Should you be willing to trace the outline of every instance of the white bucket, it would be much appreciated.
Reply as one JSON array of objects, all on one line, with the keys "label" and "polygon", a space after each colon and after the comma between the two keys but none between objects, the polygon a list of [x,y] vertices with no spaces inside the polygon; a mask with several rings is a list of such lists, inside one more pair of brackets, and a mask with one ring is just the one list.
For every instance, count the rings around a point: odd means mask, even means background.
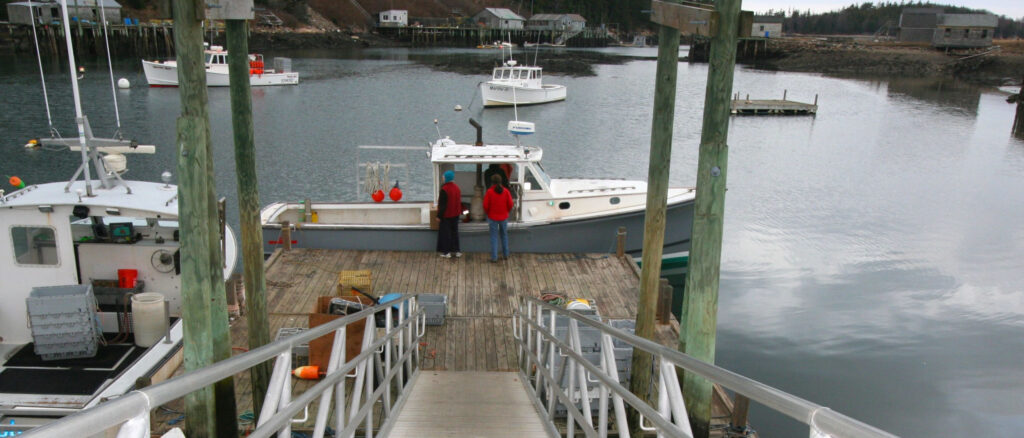
[{"label": "white bucket", "polygon": [[165,311],[164,296],[159,293],[150,292],[132,295],[132,322],[134,330],[135,344],[140,347],[149,347],[157,343],[167,333],[169,322]]}]

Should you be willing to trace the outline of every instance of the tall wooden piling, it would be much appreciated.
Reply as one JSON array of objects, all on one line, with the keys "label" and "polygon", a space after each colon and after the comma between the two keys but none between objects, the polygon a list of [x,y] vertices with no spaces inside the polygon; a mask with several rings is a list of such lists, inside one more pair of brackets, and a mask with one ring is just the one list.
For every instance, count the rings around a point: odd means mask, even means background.
[{"label": "tall wooden piling", "polygon": [[1021,80],[1021,89],[1016,97],[1016,113],[1014,122],[1013,135],[1024,140],[1024,79]]},{"label": "tall wooden piling", "polygon": [[[178,1],[172,3],[175,21],[179,88],[182,112],[177,121],[179,218],[181,239],[181,288],[183,292],[184,346],[184,363],[187,371],[194,371],[229,357],[231,353],[219,236],[216,231],[218,222],[214,184],[211,146],[201,28],[203,9],[196,9],[196,2]],[[233,380],[230,377],[186,396],[186,435],[201,438],[237,435],[237,417],[235,412]]]},{"label": "tall wooden piling", "polygon": [[[640,284],[640,294],[636,322],[636,334],[647,339],[654,338],[665,230],[668,186],[674,119],[680,31],[668,26],[661,26],[659,32],[659,42],[648,175],[648,182]],[[652,356],[635,348],[632,359],[631,392],[649,403],[652,363]],[[637,411],[630,409],[630,422],[632,436],[642,436]]]},{"label": "tall wooden piling", "polygon": [[[266,306],[266,288],[263,264],[262,230],[259,215],[260,210],[257,179],[248,56],[248,25],[246,20],[226,20],[226,35],[228,55],[232,120],[238,192],[241,239],[245,289],[246,293],[248,338],[250,351],[270,342],[269,327]],[[253,412],[261,412],[262,404],[270,378],[271,369],[269,361],[251,368]]]},{"label": "tall wooden piling", "polygon": [[[739,32],[741,0],[715,0],[715,7],[719,15],[717,32],[711,40],[703,123],[699,151],[694,218],[689,265],[684,294],[684,313],[687,319],[681,322],[680,349],[690,355],[709,363],[714,363],[717,319],[717,310],[728,156],[727,136],[737,43]],[[695,437],[708,437],[711,411],[712,382],[691,373],[684,373],[683,391],[693,432]]]}]

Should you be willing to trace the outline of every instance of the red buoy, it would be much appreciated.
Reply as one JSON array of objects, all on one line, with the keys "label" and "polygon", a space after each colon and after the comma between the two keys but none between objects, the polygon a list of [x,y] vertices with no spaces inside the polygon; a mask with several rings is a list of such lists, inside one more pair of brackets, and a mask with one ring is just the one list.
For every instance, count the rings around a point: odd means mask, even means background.
[{"label": "red buoy", "polygon": [[385,196],[384,192],[382,190],[378,190],[374,192],[373,192],[371,196],[375,203],[376,202],[382,202]]},{"label": "red buoy", "polygon": [[399,183],[396,179],[396,184],[390,189],[389,196],[391,200],[397,202],[402,198],[403,194],[399,187]]}]

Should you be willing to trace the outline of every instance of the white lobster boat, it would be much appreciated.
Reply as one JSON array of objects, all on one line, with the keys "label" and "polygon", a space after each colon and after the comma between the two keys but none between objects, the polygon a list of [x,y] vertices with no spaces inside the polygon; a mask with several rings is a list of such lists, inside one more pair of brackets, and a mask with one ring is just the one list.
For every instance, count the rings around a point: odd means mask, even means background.
[{"label": "white lobster boat", "polygon": [[491,80],[480,83],[480,92],[484,107],[542,104],[566,99],[567,91],[565,85],[543,84],[543,72],[540,66],[521,66],[513,59],[509,59],[500,67],[494,68]]},{"label": "white lobster boat", "polygon": [[[257,54],[249,54],[250,73],[249,77],[251,86],[297,85],[299,81],[299,72],[290,72],[290,61],[285,58],[278,58],[282,67],[278,69],[266,69],[263,55]],[[205,51],[206,78],[207,86],[229,86],[228,52],[219,46],[213,46]],[[149,61],[143,60],[142,64],[148,84],[152,87],[178,87],[177,61],[173,60],[161,61]]]},{"label": "white lobster boat", "polygon": [[[521,145],[517,136],[533,133],[533,123],[511,121],[508,130],[517,138],[515,144],[483,144],[479,126],[476,143],[460,144],[447,137],[441,138],[428,147],[403,146],[364,146],[360,148],[427,149],[432,168],[432,181],[425,181],[433,188],[434,198],[426,200],[376,203],[372,202],[350,202],[271,203],[262,210],[261,221],[265,238],[264,251],[269,253],[279,246],[282,224],[286,222],[299,228],[291,236],[293,246],[308,248],[429,251],[434,249],[437,237],[433,222],[442,174],[451,169],[454,173],[454,181],[462,188],[463,202],[470,214],[459,227],[462,252],[488,252],[490,247],[488,227],[482,212],[483,176],[480,171],[492,164],[504,165],[511,169],[508,177],[515,203],[509,219],[509,238],[514,252],[553,253],[564,252],[603,253],[614,247],[615,237],[620,227],[626,227],[625,251],[636,258],[641,255],[648,184],[644,181],[594,178],[553,178],[546,173],[541,164],[543,153],[539,147]],[[663,262],[684,258],[689,252],[695,191],[692,187],[670,187],[668,191],[668,209]]]}]

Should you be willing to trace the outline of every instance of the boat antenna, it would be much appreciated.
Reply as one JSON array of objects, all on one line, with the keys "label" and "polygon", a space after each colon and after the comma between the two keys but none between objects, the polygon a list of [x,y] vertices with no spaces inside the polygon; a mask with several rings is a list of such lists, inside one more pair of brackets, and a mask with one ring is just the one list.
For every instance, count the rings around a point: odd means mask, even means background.
[{"label": "boat antenna", "polygon": [[121,121],[119,115],[118,101],[116,91],[112,67],[107,26],[107,22],[104,5],[106,0],[96,0],[100,5],[101,22],[103,27],[104,40],[105,44],[109,75],[115,113],[117,130],[115,132],[115,136],[118,138],[122,138],[121,131]]},{"label": "boat antenna", "polygon": [[[67,6],[67,0],[60,0],[63,18],[62,23],[64,29],[69,65],[76,116],[76,121],[81,149],[82,164],[72,180],[77,179],[77,175],[84,171],[86,187],[86,193],[88,197],[94,196],[91,181],[91,177],[85,127],[86,122],[83,114],[78,83],[78,78],[76,75],[76,65],[71,37],[72,35],[69,22],[69,16]],[[68,186],[64,190],[68,192]]]},{"label": "boat antenna", "polygon": [[539,48],[541,40],[541,36],[538,32],[538,37],[537,44],[535,47],[535,53],[534,62],[533,66],[536,67],[537,65],[537,60],[539,52]]},{"label": "boat antenna", "polygon": [[36,31],[32,0],[28,0],[28,4],[30,15],[30,20],[32,27],[32,33],[35,46],[41,81],[42,88],[49,128],[52,135],[59,137],[59,134],[53,125],[45,79],[41,58],[37,35]]}]

